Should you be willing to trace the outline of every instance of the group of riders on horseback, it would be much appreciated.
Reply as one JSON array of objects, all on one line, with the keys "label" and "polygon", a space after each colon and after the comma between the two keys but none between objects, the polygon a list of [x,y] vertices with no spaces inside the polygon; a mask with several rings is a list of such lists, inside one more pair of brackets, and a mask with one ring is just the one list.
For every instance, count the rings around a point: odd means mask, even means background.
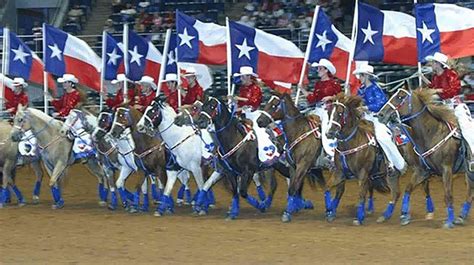
[{"label": "group of riders on horseback", "polygon": [[[189,125],[202,142],[203,150],[214,156],[213,168],[215,172],[206,183],[198,183],[199,189],[192,201],[198,206],[209,205],[208,189],[222,176],[234,180],[233,187],[234,195],[229,217],[234,218],[238,215],[238,197],[241,196],[258,209],[265,210],[271,202],[271,197],[266,197],[257,176],[259,172],[274,168],[289,179],[288,206],[282,218],[285,222],[291,220],[292,213],[304,208],[312,208],[312,203],[302,198],[302,178],[306,175],[312,175],[325,190],[326,215],[328,220],[332,220],[344,188],[338,186],[343,180],[336,181],[337,193],[333,200],[320,171],[321,165],[315,162],[318,157],[329,162],[329,168],[339,170],[345,179],[360,175],[351,165],[351,156],[371,146],[378,146],[383,152],[375,156],[374,163],[366,172],[370,176],[366,187],[371,191],[377,188],[372,166],[377,164],[377,169],[385,168],[386,176],[396,178],[405,173],[407,166],[407,154],[401,152],[401,145],[411,141],[417,153],[417,147],[409,131],[402,125],[394,125],[393,118],[395,114],[404,122],[422,113],[410,113],[402,117],[401,110],[405,103],[412,112],[415,95],[405,89],[400,90],[406,93],[403,98],[400,91],[389,99],[378,83],[373,67],[363,63],[353,72],[362,84],[357,93],[359,101],[353,100],[354,96],[342,96],[340,85],[335,78],[336,68],[328,59],[322,59],[311,66],[316,67],[319,78],[312,92],[302,89],[310,107],[307,115],[301,115],[288,95],[273,96],[263,110],[259,110],[262,103],[263,93],[253,69],[247,66],[242,67],[234,79],[239,88],[238,96],[229,96],[225,101],[205,96],[203,89],[198,83],[196,70],[189,69],[181,76],[185,78],[183,89],[179,87],[178,74],[166,74],[164,92],[167,104]],[[112,83],[119,87],[114,97],[105,96],[105,101],[111,112],[116,111],[113,125],[125,128],[127,122],[136,125],[138,130],[162,139],[166,152],[166,169],[174,171],[170,161],[174,159],[174,163],[196,175],[194,171],[183,166],[184,161],[179,162],[175,152],[179,146],[192,137],[188,136],[172,144],[166,141],[166,133],[174,124],[164,127],[167,106],[157,100],[155,79],[145,75],[136,83],[119,74]],[[422,77],[458,118],[459,124],[451,124],[462,132],[464,145],[470,153],[473,147],[473,137],[464,131],[472,129],[470,113],[458,99],[462,88],[457,73],[449,67],[446,55],[438,52],[426,58],[433,71],[432,81]],[[77,90],[78,80],[73,74],[66,74],[58,79],[66,91],[60,99],[50,99],[55,111],[51,116],[64,120],[81,105],[81,93]],[[365,145],[351,145],[349,150],[341,151],[341,147],[350,142],[359,132],[355,129],[344,136],[344,127],[351,123],[350,119],[358,116],[347,112],[353,106],[360,105],[360,100],[365,107],[358,106],[354,111],[361,113],[364,125],[368,120],[370,128],[363,135],[367,140]],[[91,134],[86,130],[73,132],[71,138],[74,142],[73,152],[76,159],[97,156]],[[14,100],[6,102],[6,111],[15,116],[19,106],[28,106],[28,97],[24,89],[29,85],[21,78],[14,78],[12,83]],[[35,135],[39,132],[25,131],[19,145],[19,151],[22,156],[39,156]],[[255,161],[245,164],[240,156],[251,141],[256,148]],[[256,183],[260,201],[247,194],[246,186],[252,178]],[[471,187],[460,217],[466,219],[472,200]],[[365,194],[359,206],[356,223],[363,223]],[[389,218],[399,194],[394,194],[385,214],[385,220]],[[133,121],[134,117],[129,110],[120,112],[126,106],[141,112],[142,119]],[[161,215],[165,210],[172,210],[172,199],[168,199],[162,201]],[[235,125],[235,131],[240,138],[226,138],[227,130]],[[302,131],[292,131],[301,117],[305,119]],[[405,195],[402,207],[402,214],[407,214],[408,200]],[[451,206],[447,200],[449,228],[454,221],[449,212]],[[468,155],[468,170],[473,170],[473,159]],[[380,118],[382,113],[392,113],[390,120]],[[428,175],[436,174],[444,176],[442,172],[428,170]],[[313,150],[303,149],[302,143],[308,144]],[[369,199],[369,210],[373,206],[372,193]],[[187,185],[178,172],[175,177]],[[167,182],[166,197],[171,192]],[[120,195],[127,198],[128,194],[121,190]],[[124,114],[125,120],[121,122],[119,114]],[[4,182],[2,194],[8,189]],[[125,134],[126,130],[120,132],[118,138]],[[183,106],[178,106],[179,96]],[[266,129],[270,122],[273,129]],[[161,151],[161,146],[152,151]],[[432,146],[421,146],[426,150]],[[199,210],[208,211],[205,206]],[[398,105],[393,104],[398,99]]]}]

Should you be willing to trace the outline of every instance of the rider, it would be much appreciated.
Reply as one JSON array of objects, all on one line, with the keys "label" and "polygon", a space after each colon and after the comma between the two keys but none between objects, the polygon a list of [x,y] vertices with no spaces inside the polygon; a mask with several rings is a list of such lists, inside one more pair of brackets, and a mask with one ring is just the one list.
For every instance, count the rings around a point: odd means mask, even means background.
[{"label": "rider", "polygon": [[318,76],[320,77],[320,80],[316,82],[313,93],[308,92],[307,90],[303,88],[301,89],[302,93],[306,96],[309,105],[313,105],[318,102],[332,96],[336,95],[341,92],[341,85],[335,80],[334,76],[336,72],[336,68],[328,59],[322,59],[318,62],[316,62],[311,65],[313,67],[317,67]]},{"label": "rider", "polygon": [[77,106],[81,99],[80,93],[75,89],[78,83],[78,79],[72,74],[65,74],[56,80],[60,83],[63,83],[63,87],[65,91],[64,95],[59,99],[55,99],[50,102],[54,107],[56,111],[53,113],[53,117],[57,118],[58,117],[65,118],[69,113],[73,109]]},{"label": "rider", "polygon": [[178,108],[178,95],[179,91],[178,86],[178,79],[177,74],[173,73],[169,73],[165,75],[165,80],[162,81],[166,83],[169,90],[169,93],[166,99],[166,101],[176,112]]},{"label": "rider", "polygon": [[377,118],[373,114],[377,113],[387,101],[387,97],[386,96],[376,81],[378,76],[374,75],[374,70],[373,66],[366,64],[361,64],[353,73],[361,82],[361,86],[358,91],[358,94],[363,100],[368,109],[369,113],[366,113],[365,118],[374,123],[375,136],[379,144],[383,150],[390,163],[390,167],[394,166],[398,170],[403,173],[406,168],[406,163],[392,139],[391,131],[387,126],[379,122]]},{"label": "rider", "polygon": [[461,84],[458,75],[455,71],[451,69],[447,63],[448,57],[440,52],[437,52],[433,55],[427,56],[426,59],[430,64],[433,70],[434,75],[433,76],[429,86],[439,91],[439,95],[443,100],[450,99],[460,94]]},{"label": "rider", "polygon": [[191,105],[195,103],[197,101],[202,101],[204,92],[203,89],[200,85],[197,80],[197,74],[195,68],[190,68],[186,70],[187,71],[181,75],[186,78],[187,84],[188,84],[185,91],[184,89],[185,95],[183,99],[183,105]]},{"label": "rider", "polygon": [[143,113],[145,111],[146,107],[150,105],[155,98],[156,97],[156,93],[157,87],[155,83],[153,78],[149,76],[143,76],[140,80],[135,83],[139,84],[141,87],[140,92],[140,96],[135,97],[135,105],[134,107]]},{"label": "rider", "polygon": [[[6,103],[6,111],[12,115],[16,115],[15,114],[20,103],[22,106],[27,106],[29,101],[28,96],[25,92],[25,89],[28,85],[23,78],[19,77],[17,77],[12,80],[13,89],[13,93],[14,97],[8,101]],[[5,89],[10,89],[7,87],[5,87]]]},{"label": "rider", "polygon": [[108,107],[115,110],[119,106],[124,103],[124,86],[126,82],[124,81],[127,81],[127,99],[129,100],[129,104],[132,106],[134,105],[135,93],[134,85],[133,82],[126,77],[125,74],[118,74],[116,78],[117,79],[111,80],[111,84],[115,85],[119,88],[116,92],[116,94],[114,98],[109,98],[107,94],[105,97],[106,103]]}]

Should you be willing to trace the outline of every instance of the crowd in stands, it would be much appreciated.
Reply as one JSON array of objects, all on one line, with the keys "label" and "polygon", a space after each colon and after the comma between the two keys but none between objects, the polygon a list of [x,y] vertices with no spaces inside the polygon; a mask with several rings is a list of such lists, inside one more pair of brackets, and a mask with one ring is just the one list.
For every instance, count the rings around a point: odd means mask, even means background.
[{"label": "crowd in stands", "polygon": [[70,33],[75,34],[79,34],[82,30],[87,20],[93,6],[92,4],[92,0],[70,0],[70,8],[67,14],[65,25],[63,27],[64,30]]}]

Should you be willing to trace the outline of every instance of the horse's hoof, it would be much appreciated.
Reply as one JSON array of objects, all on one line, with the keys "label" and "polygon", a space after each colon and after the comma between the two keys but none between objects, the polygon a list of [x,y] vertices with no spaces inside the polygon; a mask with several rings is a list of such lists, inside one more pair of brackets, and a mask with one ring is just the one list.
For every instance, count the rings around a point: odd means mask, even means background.
[{"label": "horse's hoof", "polygon": [[20,201],[22,202],[18,202],[18,207],[24,207],[26,205],[26,201]]},{"label": "horse's hoof", "polygon": [[39,204],[40,200],[39,196],[35,195],[32,197],[32,204],[37,205],[35,204]]},{"label": "horse's hoof", "polygon": [[326,221],[330,223],[331,222],[332,222],[336,219],[336,215],[335,212],[329,211],[327,211],[325,217]]},{"label": "horse's hoof", "polygon": [[281,218],[281,221],[285,223],[291,222],[291,214],[290,214],[286,212],[284,212]]},{"label": "horse's hoof", "polygon": [[357,219],[354,219],[353,221],[353,225],[356,226],[361,226],[362,224],[362,222]]},{"label": "horse's hoof", "polygon": [[369,209],[366,213],[368,214],[366,215],[373,215],[374,213],[374,211],[372,210],[369,211]]},{"label": "horse's hoof", "polygon": [[425,216],[425,219],[428,220],[433,220],[434,218],[434,212],[429,212],[431,213],[427,213]]},{"label": "horse's hoof", "polygon": [[116,210],[116,206],[110,205],[109,204],[107,208],[112,211],[115,211]]},{"label": "horse's hoof", "polygon": [[381,216],[377,218],[376,222],[379,223],[383,223],[388,220],[383,216]]},{"label": "horse's hoof", "polygon": [[162,217],[163,216],[159,211],[155,211],[154,214],[155,217]]},{"label": "horse's hoof", "polygon": [[107,202],[105,201],[99,201],[98,203],[100,207],[104,207],[107,206]]},{"label": "horse's hoof", "polygon": [[170,215],[174,213],[174,211],[170,209],[166,209],[165,214],[169,214]]},{"label": "horse's hoof", "polygon": [[304,209],[308,209],[310,210],[314,209],[314,206],[311,200],[304,200]]},{"label": "horse's hoof", "polygon": [[458,218],[455,218],[454,223],[456,225],[464,225],[465,221],[464,222],[464,218],[460,217],[456,217]]},{"label": "horse's hoof", "polygon": [[179,207],[183,206],[183,203],[185,206],[185,203],[183,199],[177,199],[176,201],[176,205]]},{"label": "horse's hoof", "polygon": [[443,226],[444,229],[450,229],[454,228],[454,224],[450,222],[449,223],[445,223]]},{"label": "horse's hoof", "polygon": [[5,208],[6,205],[4,203],[0,203],[0,209]]},{"label": "horse's hoof", "polygon": [[207,212],[205,210],[201,210],[201,212],[200,210],[198,214],[199,216],[203,216],[207,215]]},{"label": "horse's hoof", "polygon": [[132,214],[137,213],[140,211],[135,207],[131,207],[128,212]]},{"label": "horse's hoof", "polygon": [[209,208],[215,209],[214,208],[217,206],[214,204],[209,204]]},{"label": "horse's hoof", "polygon": [[400,224],[403,226],[410,224],[411,220],[411,216],[408,214],[400,216]]}]

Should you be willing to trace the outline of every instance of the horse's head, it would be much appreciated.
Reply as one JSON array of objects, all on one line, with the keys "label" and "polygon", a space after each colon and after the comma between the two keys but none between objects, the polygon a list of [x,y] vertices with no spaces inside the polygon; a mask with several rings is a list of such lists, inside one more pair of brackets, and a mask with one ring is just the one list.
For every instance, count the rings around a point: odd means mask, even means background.
[{"label": "horse's head", "polygon": [[64,122],[60,130],[60,135],[64,137],[65,136],[72,130],[77,129],[83,125],[80,124],[82,124],[85,118],[84,114],[81,110],[74,109],[69,112],[69,113]]},{"label": "horse's head", "polygon": [[94,130],[92,134],[94,141],[98,141],[98,140],[103,138],[109,131],[111,128],[113,122],[114,114],[107,111],[103,112],[99,113],[98,120],[98,124],[96,128]]},{"label": "horse's head", "polygon": [[196,121],[199,117],[203,104],[201,101],[196,101],[193,105],[189,105],[181,107],[178,114],[175,119],[174,123],[178,126],[189,125],[195,125],[195,119]]},{"label": "horse's head", "polygon": [[20,141],[26,131],[31,130],[31,125],[30,120],[28,114],[29,113],[26,106],[24,106],[24,107],[20,104],[17,110],[17,112],[13,120],[13,128],[11,132],[11,139],[16,142]]},{"label": "horse's head", "polygon": [[359,119],[362,115],[363,111],[361,110],[362,106],[362,99],[357,96],[345,96],[344,93],[339,93],[334,99],[329,108],[330,115],[329,120],[329,128],[325,135],[329,138],[335,138],[339,137],[341,133],[345,128],[350,129],[354,126],[351,125],[353,121]]},{"label": "horse's head", "polygon": [[132,120],[130,112],[131,111],[127,108],[123,107],[119,107],[116,111],[112,125],[112,126],[109,133],[114,138],[120,138],[125,131],[132,126]]},{"label": "horse's head", "polygon": [[268,102],[265,107],[261,112],[261,115],[257,118],[257,123],[259,127],[265,127],[276,120],[281,120],[284,116],[284,114],[282,110],[282,104],[285,104],[282,98],[275,95],[272,95],[272,96]]},{"label": "horse's head", "polygon": [[162,115],[161,102],[157,100],[155,100],[147,107],[143,115],[137,124],[137,128],[138,132],[147,134],[150,136],[154,136],[156,131],[158,130],[158,127],[161,123],[163,118]]},{"label": "horse's head", "polygon": [[391,97],[379,111],[377,115],[380,122],[386,124],[390,122],[401,123],[401,117],[404,116],[410,115],[413,110],[412,105],[412,93],[408,90],[404,88],[401,88],[391,96]]},{"label": "horse's head", "polygon": [[196,122],[199,128],[204,129],[205,129],[216,121],[216,119],[219,115],[221,113],[222,109],[226,107],[216,98],[214,97],[209,97],[203,105],[197,121]]}]

